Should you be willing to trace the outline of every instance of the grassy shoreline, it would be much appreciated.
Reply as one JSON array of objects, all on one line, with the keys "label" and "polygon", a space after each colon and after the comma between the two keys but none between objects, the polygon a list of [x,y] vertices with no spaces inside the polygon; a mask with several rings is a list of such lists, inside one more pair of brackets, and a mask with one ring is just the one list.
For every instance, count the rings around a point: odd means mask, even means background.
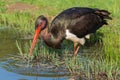
[{"label": "grassy shoreline", "polygon": [[[89,0],[82,0],[78,1],[70,0],[60,0],[62,1],[50,0],[51,1],[46,0],[42,1],[43,0],[28,0],[30,1],[24,0],[14,1],[9,1],[1,0],[0,3],[0,27],[2,26],[6,26],[11,27],[16,34],[21,35],[21,37],[26,37],[24,36],[30,35],[32,36],[34,32],[34,24],[36,17],[43,14],[48,17],[50,24],[50,22],[57,14],[63,10],[68,8],[77,6],[82,7],[87,7],[96,8],[105,9],[111,12],[111,15],[113,19],[112,21],[108,21],[110,25],[104,26],[97,32],[99,32],[103,34],[103,36],[99,38],[102,40],[102,48],[98,49],[102,51],[96,52],[98,51],[92,51],[95,53],[88,56],[82,56],[80,55],[73,59],[70,57],[69,58],[67,53],[73,48],[68,49],[70,48],[69,47],[62,50],[62,52],[58,50],[57,51],[53,51],[53,49],[49,49],[43,46],[42,47],[41,46],[39,51],[35,50],[34,52],[36,56],[37,55],[41,56],[40,59],[41,57],[40,61],[45,59],[46,60],[52,60],[50,61],[54,63],[53,64],[60,66],[60,63],[63,62],[65,66],[71,74],[77,73],[81,72],[81,74],[84,72],[85,75],[82,76],[84,76],[88,78],[91,78],[91,71],[95,74],[94,77],[99,74],[105,76],[105,78],[109,79],[116,80],[119,78],[120,78],[120,45],[120,14],[119,16],[120,9],[120,5],[119,7],[120,0],[111,0],[107,1],[95,0],[97,1]],[[27,10],[18,10],[13,7],[13,9],[9,9],[12,11],[8,11],[8,10],[11,5],[18,4],[16,3],[26,4],[26,6],[25,6]],[[25,47],[23,48],[25,53],[28,53],[29,51],[28,49],[30,46],[28,41],[28,44],[24,45]],[[99,40],[98,34],[96,32],[96,37],[92,37],[89,42],[88,44],[98,39]],[[21,54],[20,55],[26,58],[27,55],[20,51],[22,51],[19,44],[16,46],[18,47]],[[37,10],[29,9],[29,5],[32,5],[33,8],[37,6]],[[59,55],[60,54],[64,54],[63,57],[62,61],[58,59],[61,58]],[[96,60],[96,58],[99,56],[100,58]],[[83,60],[83,58],[85,58],[88,60]],[[86,46],[84,48],[88,46],[86,44]],[[96,44],[92,45],[95,46],[95,45]],[[40,44],[43,45],[45,44]],[[92,56],[92,60],[91,57],[91,56]],[[107,78],[106,76],[107,74]]]}]

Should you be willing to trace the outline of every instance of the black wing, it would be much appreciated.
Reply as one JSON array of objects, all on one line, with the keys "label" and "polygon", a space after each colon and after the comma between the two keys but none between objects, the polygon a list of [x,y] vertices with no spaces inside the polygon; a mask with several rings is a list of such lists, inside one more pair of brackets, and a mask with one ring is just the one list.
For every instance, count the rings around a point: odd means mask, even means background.
[{"label": "black wing", "polygon": [[49,29],[50,31],[53,35],[53,36],[57,38],[58,36],[62,38],[66,37],[65,36],[65,30],[68,29],[70,30],[70,32],[76,35],[80,38],[85,36],[87,34],[92,33],[94,32],[102,26],[102,25],[107,24],[106,20],[103,19],[106,18],[111,18],[107,15],[111,14],[107,11],[105,10],[94,9],[88,8],[79,7],[75,7],[73,8],[72,8],[65,10],[59,14],[59,15],[54,18]]}]

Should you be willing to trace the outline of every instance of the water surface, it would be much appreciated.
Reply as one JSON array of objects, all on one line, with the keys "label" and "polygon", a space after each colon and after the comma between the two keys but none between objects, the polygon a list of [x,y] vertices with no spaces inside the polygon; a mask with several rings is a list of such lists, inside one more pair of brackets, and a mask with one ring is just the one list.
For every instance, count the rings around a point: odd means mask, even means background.
[{"label": "water surface", "polygon": [[50,71],[48,70],[44,71],[46,70],[42,70],[42,68],[36,67],[30,67],[26,64],[22,63],[22,61],[18,61],[10,58],[14,58],[14,56],[17,56],[18,52],[16,45],[15,41],[16,43],[16,39],[17,40],[21,41],[21,43],[25,43],[24,42],[23,38],[22,40],[18,39],[18,36],[10,29],[6,27],[0,27],[0,79],[3,80],[68,80],[69,77],[63,73],[58,71],[59,72],[54,72],[53,70],[53,73],[50,69]]}]

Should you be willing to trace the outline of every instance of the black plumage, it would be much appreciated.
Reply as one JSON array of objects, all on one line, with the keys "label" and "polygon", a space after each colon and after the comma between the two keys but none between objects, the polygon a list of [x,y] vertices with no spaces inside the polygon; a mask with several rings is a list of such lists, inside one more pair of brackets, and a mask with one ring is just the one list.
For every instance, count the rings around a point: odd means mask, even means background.
[{"label": "black plumage", "polygon": [[80,7],[75,7],[65,10],[56,16],[52,22],[51,23],[51,27],[50,25],[49,30],[53,35],[55,37],[56,37],[60,36],[64,38],[65,36],[65,30],[68,29],[69,29],[71,33],[75,34],[77,37],[81,38],[88,34],[93,33],[98,29],[101,27],[103,26],[101,25],[107,24],[106,20],[104,19],[112,19],[109,16],[110,13],[108,11],[104,10],[95,9]]},{"label": "black plumage", "polygon": [[[98,29],[104,25],[106,25],[108,24],[106,20],[107,19],[111,19],[113,18],[109,17],[110,14],[111,13],[106,10],[102,10],[89,8],[83,7],[72,7],[74,8],[70,8],[66,10],[65,10],[56,16],[51,23],[51,24],[48,28],[48,22],[47,18],[43,16],[44,15],[38,17],[35,23],[35,27],[36,31],[34,37],[31,49],[30,50],[30,54],[31,54],[33,49],[35,45],[37,40],[36,40],[38,37],[38,35],[41,31],[41,35],[45,43],[49,46],[53,48],[60,48],[61,46],[61,44],[65,38],[66,39],[73,41],[74,45],[74,55],[76,55],[77,54],[81,44],[82,46],[85,42],[85,39],[86,35],[96,32]],[[78,44],[78,45],[76,44],[77,42]]]}]

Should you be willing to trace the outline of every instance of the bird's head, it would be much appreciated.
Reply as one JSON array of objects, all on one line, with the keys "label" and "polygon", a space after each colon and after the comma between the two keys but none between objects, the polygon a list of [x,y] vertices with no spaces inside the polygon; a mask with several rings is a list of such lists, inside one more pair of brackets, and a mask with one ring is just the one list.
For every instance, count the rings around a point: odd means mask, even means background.
[{"label": "bird's head", "polygon": [[42,30],[46,28],[48,23],[48,21],[46,17],[42,15],[40,17],[39,15],[35,22],[35,30],[36,30],[40,28]]},{"label": "bird's head", "polygon": [[35,32],[32,44],[30,49],[30,53],[28,54],[32,55],[32,53],[38,38],[40,33],[42,32],[40,31],[43,31],[47,26],[48,22],[47,18],[42,15],[38,17],[35,22]]}]

